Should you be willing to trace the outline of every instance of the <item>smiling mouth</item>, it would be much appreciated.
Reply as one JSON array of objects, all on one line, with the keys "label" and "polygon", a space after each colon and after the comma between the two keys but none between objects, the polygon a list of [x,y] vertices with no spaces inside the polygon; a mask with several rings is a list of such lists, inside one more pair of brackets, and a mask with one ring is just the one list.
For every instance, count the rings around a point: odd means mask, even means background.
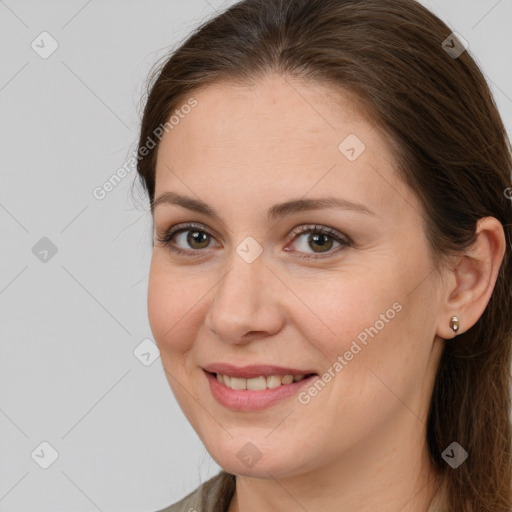
[{"label": "smiling mouth", "polygon": [[286,386],[317,375],[316,373],[312,373],[301,375],[269,375],[267,376],[263,375],[252,378],[233,377],[231,376],[212,372],[208,372],[204,371],[216,378],[218,382],[231,389],[236,390],[262,391],[266,389],[274,389],[282,386]]}]

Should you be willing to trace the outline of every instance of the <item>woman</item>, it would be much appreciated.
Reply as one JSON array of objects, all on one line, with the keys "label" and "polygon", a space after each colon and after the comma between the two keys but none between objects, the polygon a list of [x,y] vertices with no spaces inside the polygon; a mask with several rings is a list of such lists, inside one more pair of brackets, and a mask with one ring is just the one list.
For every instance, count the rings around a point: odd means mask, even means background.
[{"label": "woman", "polygon": [[485,80],[463,42],[442,21],[413,0],[243,0],[198,28],[153,75],[141,125],[138,172],[150,200],[154,226],[154,242],[148,293],[149,320],[171,389],[190,423],[223,471],[165,511],[379,511],[508,512],[512,511],[510,398],[512,250],[511,154],[507,136]]}]

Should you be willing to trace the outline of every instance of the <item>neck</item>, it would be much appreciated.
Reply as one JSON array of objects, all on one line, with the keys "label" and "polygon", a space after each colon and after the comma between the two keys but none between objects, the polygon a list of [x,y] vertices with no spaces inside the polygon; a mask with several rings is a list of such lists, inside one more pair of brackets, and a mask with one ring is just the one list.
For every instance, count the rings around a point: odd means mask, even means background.
[{"label": "neck", "polygon": [[270,512],[315,510],[325,512],[373,512],[377,510],[381,512],[429,512],[430,505],[439,488],[442,479],[431,468],[426,443],[425,426],[409,411],[404,414],[402,427],[409,435],[397,436],[397,430],[390,428],[385,431],[381,430],[377,438],[363,440],[358,446],[353,446],[349,452],[337,457],[333,462],[320,468],[287,477],[263,479],[240,475],[236,476],[236,489],[227,512],[259,512],[263,510]]}]

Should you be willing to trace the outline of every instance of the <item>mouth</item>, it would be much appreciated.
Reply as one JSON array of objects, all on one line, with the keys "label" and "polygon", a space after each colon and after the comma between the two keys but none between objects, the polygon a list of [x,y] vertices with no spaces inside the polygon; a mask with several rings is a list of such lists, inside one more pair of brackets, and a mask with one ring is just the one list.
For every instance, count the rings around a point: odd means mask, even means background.
[{"label": "mouth", "polygon": [[281,375],[263,373],[250,378],[240,377],[202,369],[207,379],[212,396],[219,404],[228,409],[239,412],[260,411],[295,395],[304,387],[313,384],[313,380],[317,379],[319,375],[313,372]]},{"label": "mouth", "polygon": [[237,377],[230,375],[213,372],[209,372],[205,370],[205,372],[213,377],[221,384],[233,390],[263,391],[267,389],[275,389],[282,386],[287,386],[291,384],[319,375],[315,373],[299,374],[294,375],[290,374],[280,375],[264,375],[264,374],[251,378]]}]

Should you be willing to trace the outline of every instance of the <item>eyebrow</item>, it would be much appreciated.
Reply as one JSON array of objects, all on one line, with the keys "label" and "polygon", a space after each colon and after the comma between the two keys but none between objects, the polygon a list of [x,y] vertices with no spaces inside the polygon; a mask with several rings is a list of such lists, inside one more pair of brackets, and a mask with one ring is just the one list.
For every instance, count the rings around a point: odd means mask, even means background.
[{"label": "eyebrow", "polygon": [[[352,210],[369,215],[377,215],[370,209],[363,204],[336,197],[319,198],[305,199],[299,198],[276,204],[269,208],[267,215],[268,220],[276,220],[285,216],[297,213],[328,208],[336,208]],[[151,206],[151,213],[154,214],[155,209],[161,205],[177,205],[192,211],[221,220],[221,216],[213,207],[198,199],[180,195],[174,192],[166,192],[154,200]]]}]

